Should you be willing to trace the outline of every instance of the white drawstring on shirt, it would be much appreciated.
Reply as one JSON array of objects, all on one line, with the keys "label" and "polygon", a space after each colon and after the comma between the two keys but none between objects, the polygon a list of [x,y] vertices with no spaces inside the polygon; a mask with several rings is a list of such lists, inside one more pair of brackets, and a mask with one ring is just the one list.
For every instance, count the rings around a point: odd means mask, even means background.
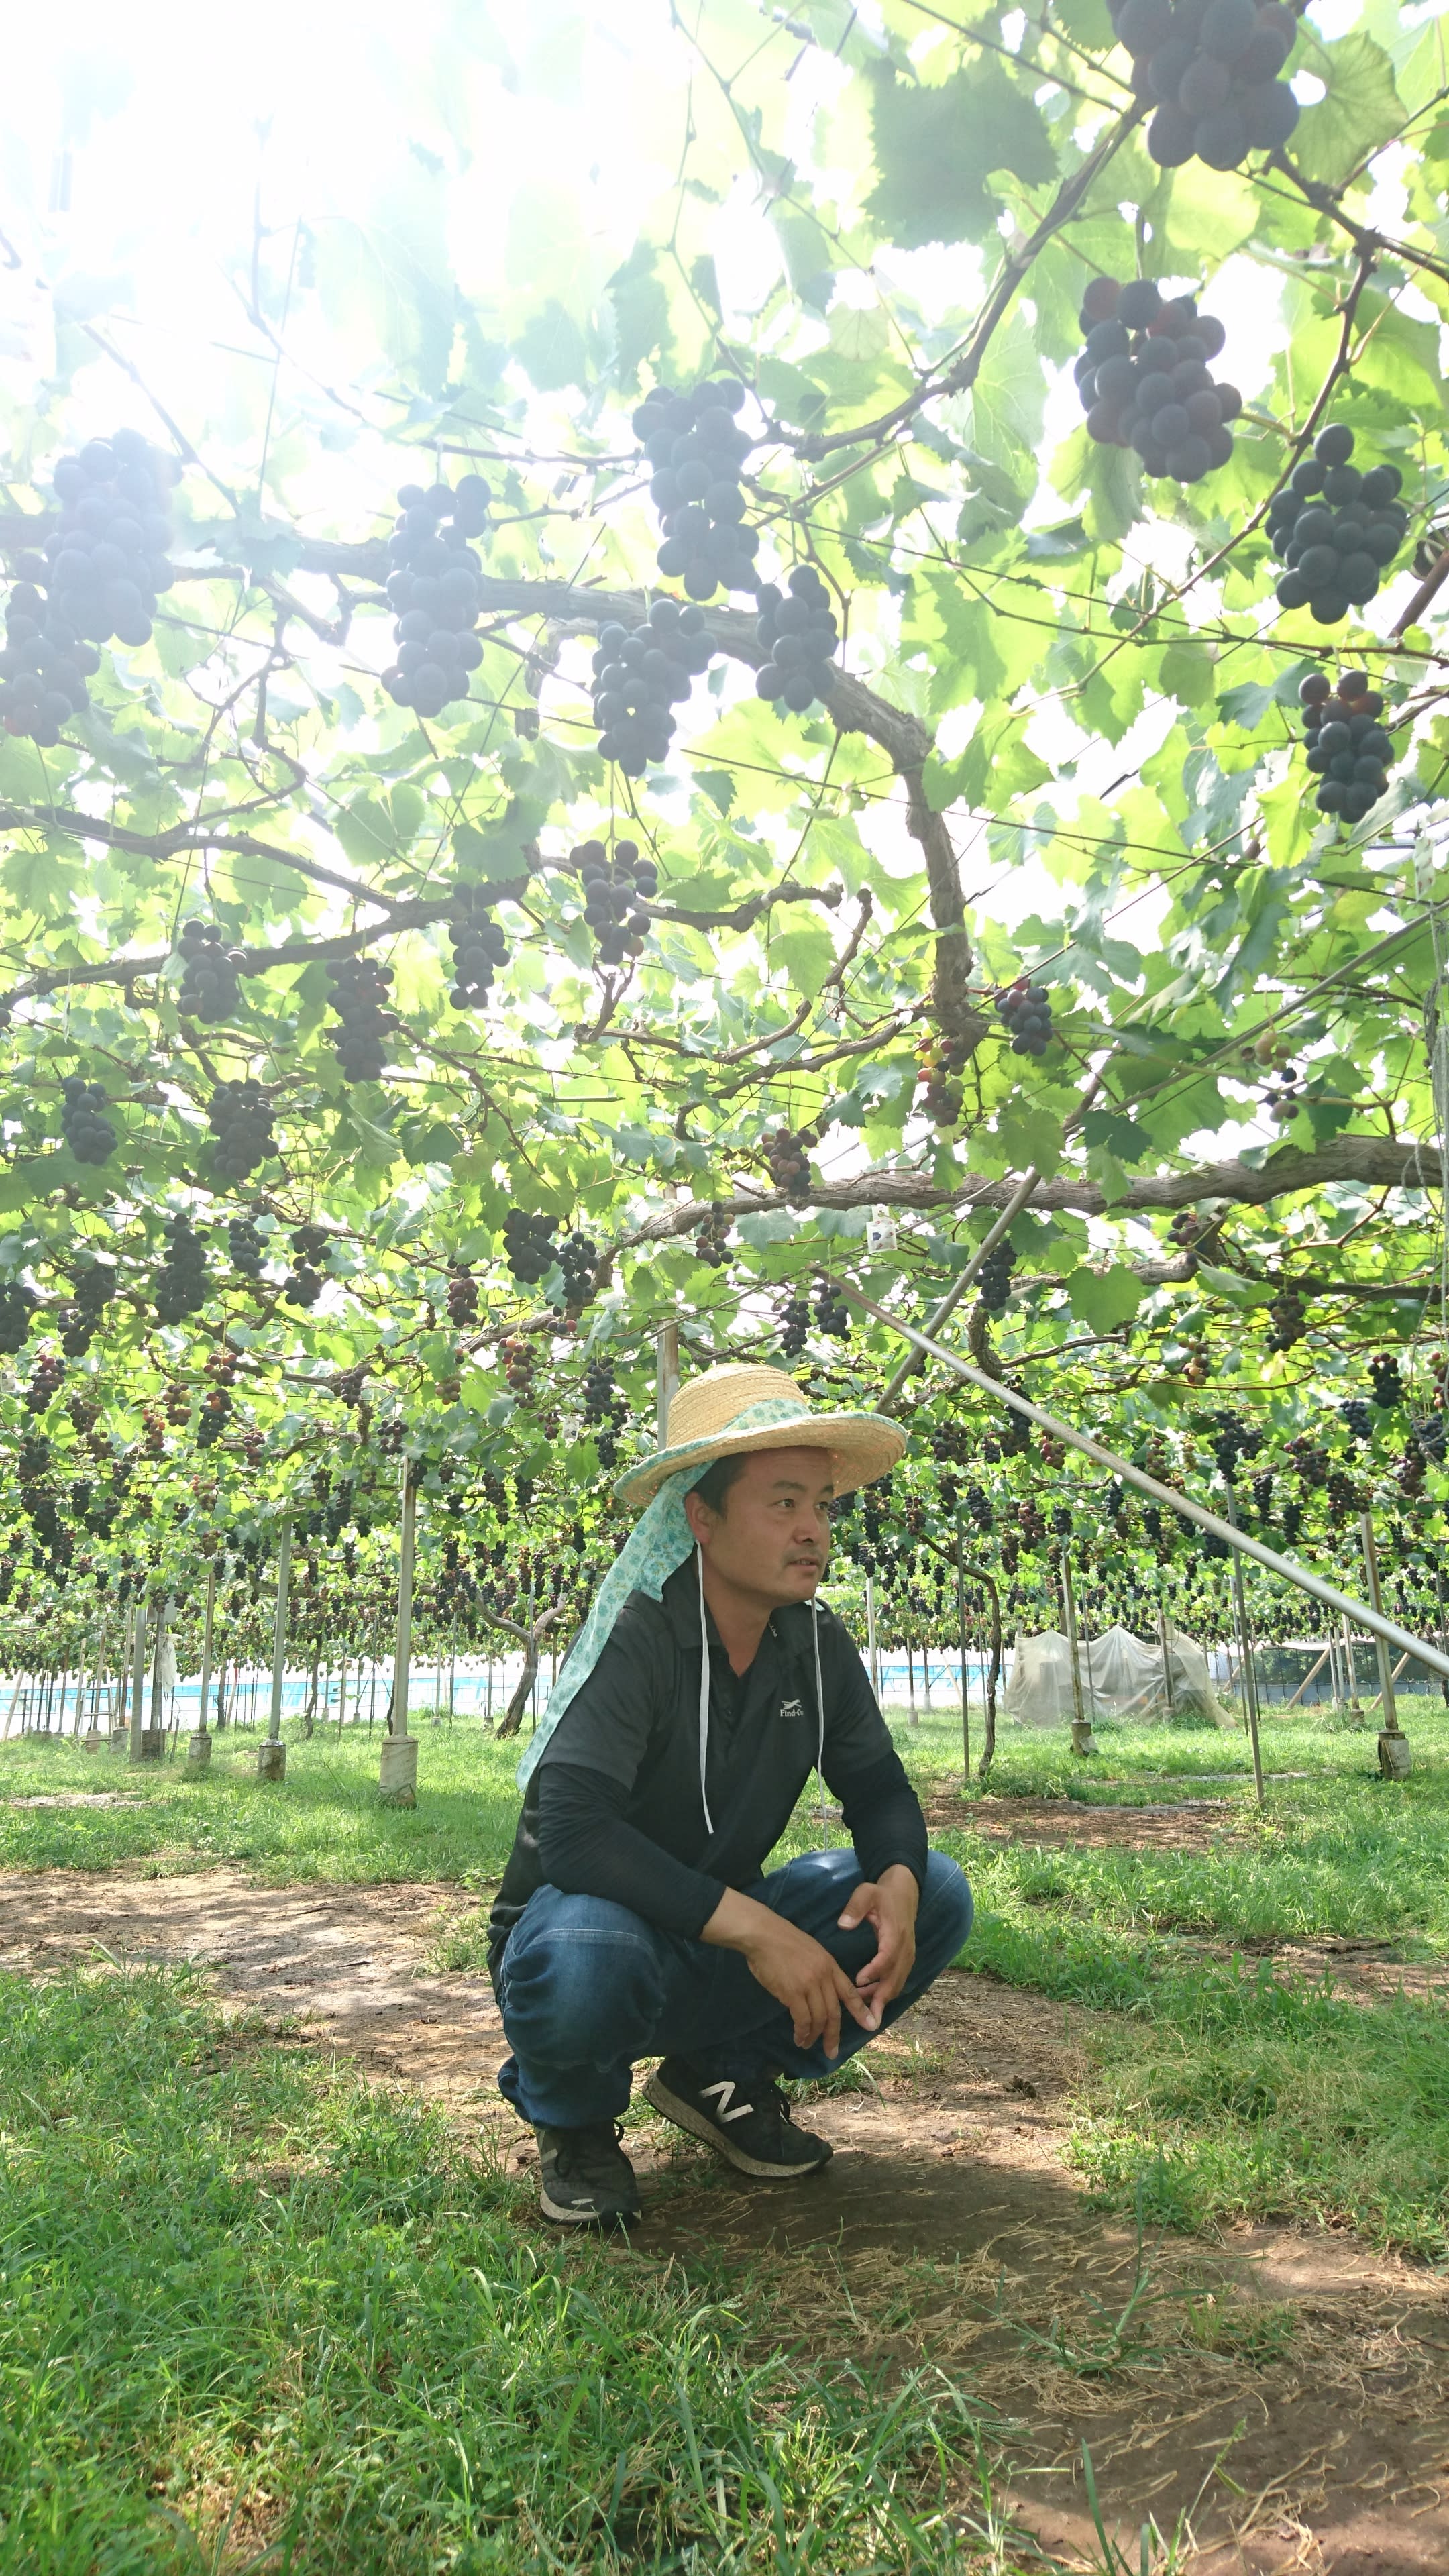
[{"label": "white drawstring on shirt", "polygon": [[[707,1831],[712,1837],[714,1830],[707,1794],[707,1766],[711,1680],[711,1661],[703,1573],[703,1551],[696,1545],[701,1637],[701,1676],[698,1718],[699,1768],[702,1807]],[[819,1809],[822,1832],[827,1822],[823,1769],[824,1725],[823,1683],[818,1629],[819,1603],[812,1598],[812,1636],[817,1704],[817,1775],[819,1786]]]}]

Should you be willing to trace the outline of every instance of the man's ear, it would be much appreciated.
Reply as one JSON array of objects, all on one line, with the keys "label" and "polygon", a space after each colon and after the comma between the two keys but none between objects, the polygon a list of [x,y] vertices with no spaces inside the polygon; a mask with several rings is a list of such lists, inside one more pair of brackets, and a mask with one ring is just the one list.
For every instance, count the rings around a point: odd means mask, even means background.
[{"label": "man's ear", "polygon": [[708,1505],[697,1493],[692,1490],[685,1495],[683,1505],[685,1516],[691,1531],[697,1541],[702,1543],[711,1535],[715,1517]]}]

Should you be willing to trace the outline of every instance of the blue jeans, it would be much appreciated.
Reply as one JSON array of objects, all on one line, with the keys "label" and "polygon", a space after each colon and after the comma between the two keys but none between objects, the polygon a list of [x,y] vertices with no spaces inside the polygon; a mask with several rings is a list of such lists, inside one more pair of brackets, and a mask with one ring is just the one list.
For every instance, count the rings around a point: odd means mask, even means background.
[{"label": "blue jeans", "polygon": [[[643,2057],[678,2055],[709,2080],[728,2075],[743,2083],[771,2073],[818,2081],[873,2037],[843,2012],[838,2056],[827,2058],[822,2042],[797,2048],[789,2012],[757,1981],[740,1953],[665,1932],[621,1904],[543,1886],[533,1894],[509,1937],[497,1986],[505,2029],[513,2053],[499,2072],[500,2090],[529,2123],[577,2128],[621,2117],[629,2103],[634,2063]],[[817,1939],[852,1980],[876,1953],[877,1935],[871,1923],[843,1932],[836,1920],[864,1876],[853,1850],[803,1855],[744,1891]],[[883,2015],[883,2028],[910,2007],[959,1952],[970,1932],[973,1910],[968,1884],[954,1860],[932,1851],[917,1918],[915,1961],[908,1981]]]}]

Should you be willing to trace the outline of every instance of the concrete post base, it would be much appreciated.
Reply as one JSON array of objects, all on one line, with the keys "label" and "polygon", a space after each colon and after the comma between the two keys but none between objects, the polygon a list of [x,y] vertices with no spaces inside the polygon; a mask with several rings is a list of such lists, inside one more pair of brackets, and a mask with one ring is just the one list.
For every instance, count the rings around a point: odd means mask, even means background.
[{"label": "concrete post base", "polygon": [[192,1732],[188,1739],[187,1764],[189,1770],[203,1771],[209,1766],[212,1750],[212,1738],[210,1733]]},{"label": "concrete post base", "polygon": [[1071,1724],[1072,1748],[1074,1753],[1083,1757],[1091,1757],[1097,1753],[1091,1719],[1080,1720],[1072,1719]]},{"label": "concrete post base", "polygon": [[144,1761],[160,1761],[164,1755],[165,1733],[162,1728],[143,1728],[140,1737],[140,1759]]},{"label": "concrete post base", "polygon": [[418,1757],[418,1740],[410,1735],[384,1737],[381,1747],[379,1784],[382,1798],[393,1805],[415,1807]]},{"label": "concrete post base", "polygon": [[84,1749],[90,1752],[95,1752],[107,1746],[112,1739],[106,1731],[98,1728],[91,1728],[86,1731],[81,1740]]},{"label": "concrete post base", "polygon": [[267,1739],[257,1747],[257,1774],[259,1781],[280,1782],[285,1778],[287,1747],[284,1741]]}]

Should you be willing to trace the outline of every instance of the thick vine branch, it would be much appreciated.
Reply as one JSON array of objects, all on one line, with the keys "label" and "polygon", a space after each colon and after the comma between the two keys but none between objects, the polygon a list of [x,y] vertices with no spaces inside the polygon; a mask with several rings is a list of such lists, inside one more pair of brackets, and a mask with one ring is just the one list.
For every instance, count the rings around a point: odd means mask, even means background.
[{"label": "thick vine branch", "polygon": [[[1376,1136],[1339,1136],[1314,1149],[1279,1147],[1260,1167],[1232,1160],[1131,1180],[1116,1197],[1080,1177],[1065,1175],[1039,1181],[1033,1194],[1034,1208],[1118,1217],[1184,1208],[1208,1198],[1261,1207],[1280,1197],[1334,1183],[1433,1189],[1439,1185],[1438,1143],[1399,1143]],[[1006,1206],[1019,1184],[1009,1177],[987,1182],[964,1175],[958,1187],[942,1186],[921,1170],[878,1171],[833,1185],[824,1182],[811,1188],[808,1206],[838,1210],[878,1206],[926,1214],[970,1205],[973,1210]],[[781,1193],[737,1193],[730,1198],[685,1202],[657,1210],[619,1240],[621,1250],[697,1232],[707,1219],[791,1212],[794,1204]]]}]

